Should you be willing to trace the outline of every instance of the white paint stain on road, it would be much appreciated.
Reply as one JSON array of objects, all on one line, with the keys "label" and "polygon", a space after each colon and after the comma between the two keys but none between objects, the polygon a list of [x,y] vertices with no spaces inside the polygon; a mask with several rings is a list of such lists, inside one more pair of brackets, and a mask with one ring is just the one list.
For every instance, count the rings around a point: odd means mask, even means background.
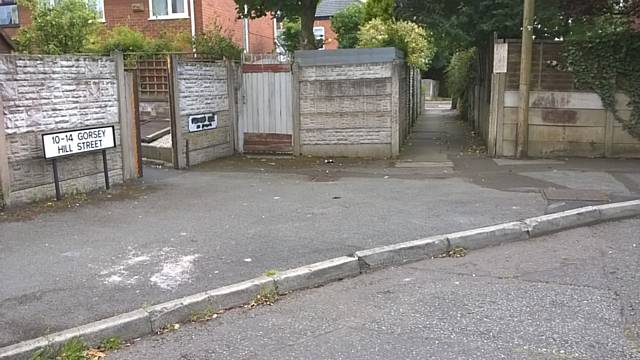
[{"label": "white paint stain on road", "polygon": [[163,264],[161,271],[153,275],[150,279],[151,282],[164,289],[173,289],[179,285],[189,280],[191,271],[193,267],[193,263],[199,255],[190,255],[186,256],[183,256],[176,260]]},{"label": "white paint stain on road", "polygon": [[129,252],[124,259],[121,258],[116,264],[104,268],[99,274],[104,284],[122,286],[131,286],[147,278],[152,284],[161,288],[170,290],[185,282],[189,281],[190,277],[190,273],[193,268],[193,262],[201,255],[196,254],[186,255],[180,253],[174,248],[167,247],[147,253],[141,253],[129,247]]}]

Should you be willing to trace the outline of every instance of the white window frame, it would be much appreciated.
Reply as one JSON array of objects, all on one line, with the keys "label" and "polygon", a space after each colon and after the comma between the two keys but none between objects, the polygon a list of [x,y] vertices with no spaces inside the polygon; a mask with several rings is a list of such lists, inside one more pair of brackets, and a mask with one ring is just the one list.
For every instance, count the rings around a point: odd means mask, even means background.
[{"label": "white window frame", "polygon": [[322,47],[317,50],[324,50],[325,48],[326,35],[325,28],[324,26],[314,26],[313,28],[314,38],[316,38],[316,30],[322,30],[322,41],[323,39]]},{"label": "white window frame", "polygon": [[[102,12],[101,14],[97,14],[98,16],[98,20],[101,22],[106,22],[105,9],[104,4],[104,0],[87,0],[87,5],[91,1],[101,4]],[[50,7],[51,6],[55,6],[55,4],[56,0],[49,0]]]},{"label": "white window frame", "polygon": [[15,1],[15,2],[11,4],[7,3],[0,5],[0,7],[7,7],[7,8],[11,7],[12,16],[15,9],[16,21],[18,22],[5,24],[0,24],[0,27],[15,27],[20,26],[19,6],[17,1]]},{"label": "white window frame", "polygon": [[153,13],[153,0],[149,0],[149,20],[155,20],[178,19],[189,19],[189,9],[187,0],[182,0],[184,4],[183,7],[185,12],[181,13],[172,13],[172,0],[165,0],[167,3],[167,9],[168,15],[154,16]]}]

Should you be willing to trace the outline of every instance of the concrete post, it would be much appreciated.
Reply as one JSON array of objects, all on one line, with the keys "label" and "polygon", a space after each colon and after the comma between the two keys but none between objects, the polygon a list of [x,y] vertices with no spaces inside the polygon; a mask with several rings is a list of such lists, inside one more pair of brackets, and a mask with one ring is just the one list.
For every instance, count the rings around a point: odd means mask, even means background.
[{"label": "concrete post", "polygon": [[180,106],[179,102],[180,96],[177,79],[178,59],[177,55],[172,54],[168,56],[167,62],[169,79],[169,98],[170,104],[171,126],[173,157],[173,162],[174,168],[179,169],[186,167],[186,154],[183,152],[184,142],[182,130],[182,125],[180,121]]},{"label": "concrete post", "polygon": [[391,99],[392,100],[391,107],[392,118],[391,119],[391,153],[392,157],[397,157],[400,152],[400,106],[401,108],[400,99],[400,86],[399,79],[401,67],[398,61],[393,61],[391,74],[392,78]]},{"label": "concrete post", "polygon": [[116,69],[117,91],[120,129],[120,141],[122,156],[123,174],[123,181],[135,178],[137,173],[136,160],[136,150],[137,146],[135,136],[133,129],[133,117],[130,111],[132,99],[127,92],[126,85],[123,54],[120,52],[115,52],[111,54],[114,60]]},{"label": "concrete post", "polygon": [[239,151],[238,144],[238,136],[237,138],[238,130],[239,119],[238,112],[238,98],[237,100],[238,87],[236,86],[238,74],[238,72],[234,65],[232,61],[227,61],[227,86],[230,117],[231,117],[231,136],[232,148],[234,152]]},{"label": "concrete post", "polygon": [[614,138],[613,137],[614,127],[616,120],[614,115],[611,111],[605,110],[606,112],[605,125],[604,154],[607,159],[613,156],[613,142]]},{"label": "concrete post", "polygon": [[299,64],[295,63],[292,66],[292,110],[293,124],[292,128],[293,134],[292,138],[293,144],[293,156],[301,156],[301,142],[300,129],[301,125],[300,102],[300,74],[301,70]]},{"label": "concrete post", "polygon": [[4,116],[2,97],[0,95],[0,207],[10,205],[10,178],[8,160],[8,145],[6,139]]}]

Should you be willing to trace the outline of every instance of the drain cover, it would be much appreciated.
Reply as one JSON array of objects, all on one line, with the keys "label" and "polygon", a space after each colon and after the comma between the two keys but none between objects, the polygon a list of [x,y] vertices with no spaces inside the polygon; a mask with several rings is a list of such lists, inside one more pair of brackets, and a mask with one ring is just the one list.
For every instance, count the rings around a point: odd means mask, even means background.
[{"label": "drain cover", "polygon": [[605,192],[593,190],[560,189],[553,188],[549,188],[544,190],[544,195],[546,199],[556,201],[556,200],[575,201],[609,201],[609,195]]}]

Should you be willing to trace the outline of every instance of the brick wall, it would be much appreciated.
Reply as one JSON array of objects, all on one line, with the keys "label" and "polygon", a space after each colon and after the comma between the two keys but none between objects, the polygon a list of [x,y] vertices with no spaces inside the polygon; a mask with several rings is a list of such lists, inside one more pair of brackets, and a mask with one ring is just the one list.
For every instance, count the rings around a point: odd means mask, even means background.
[{"label": "brick wall", "polygon": [[[163,33],[174,36],[182,33],[191,35],[191,22],[190,18],[180,19],[166,19],[150,20],[149,0],[104,0],[106,27],[114,27],[120,25],[125,25],[151,36],[158,36]],[[234,0],[194,0],[196,32],[201,32],[216,24],[221,26],[224,34],[231,37],[238,46],[242,47],[242,21],[237,19],[236,6]],[[270,16],[250,21],[250,47],[252,53],[271,53],[274,48],[274,41],[273,22]],[[20,26],[25,26],[31,24],[31,17],[28,9],[21,6],[19,8]],[[2,29],[8,36],[13,37],[20,27],[4,27]],[[187,6],[191,3],[187,0]]]},{"label": "brick wall", "polygon": [[[150,17],[149,0],[104,0],[106,25],[112,27],[119,25],[125,25],[151,36],[157,36],[163,33],[174,35],[181,33],[190,34],[191,30],[190,19],[173,19],[149,20]],[[143,9],[141,10],[134,10],[133,4]]]},{"label": "brick wall", "polygon": [[[225,35],[233,39],[236,44],[243,47],[243,21],[237,17],[236,4],[233,0],[203,0],[201,4],[202,20],[202,24],[198,31],[205,30],[214,27],[220,27]],[[274,39],[273,20],[269,15],[258,19],[249,20],[249,48],[251,53],[271,53],[274,48]]]},{"label": "brick wall", "polygon": [[[5,145],[0,152],[0,172],[4,165],[8,170],[3,179],[4,202],[20,203],[53,196],[54,192],[52,168],[50,161],[44,161],[41,134],[50,132],[82,128],[91,126],[114,125],[116,130],[116,142],[118,147],[107,151],[112,183],[121,183],[123,179],[118,102],[118,92],[115,61],[111,57],[49,56],[0,55],[0,94],[3,119],[2,125]],[[101,154],[90,153],[59,159],[59,171],[62,189],[65,193],[103,188],[104,184]]]},{"label": "brick wall", "polygon": [[[232,155],[234,150],[232,143],[232,112],[229,104],[228,75],[227,64],[222,62],[213,62],[184,59],[177,59],[175,73],[178,121],[179,127],[177,136],[178,162],[179,167],[183,168],[224,156]],[[218,120],[217,128],[213,129],[190,133],[188,123],[189,115],[198,115],[207,113],[216,113]]]},{"label": "brick wall", "polygon": [[314,20],[314,27],[323,27],[325,32],[324,45],[325,49],[329,50],[333,49],[337,49],[339,44],[337,38],[336,34],[331,27],[331,20],[329,19]]}]

